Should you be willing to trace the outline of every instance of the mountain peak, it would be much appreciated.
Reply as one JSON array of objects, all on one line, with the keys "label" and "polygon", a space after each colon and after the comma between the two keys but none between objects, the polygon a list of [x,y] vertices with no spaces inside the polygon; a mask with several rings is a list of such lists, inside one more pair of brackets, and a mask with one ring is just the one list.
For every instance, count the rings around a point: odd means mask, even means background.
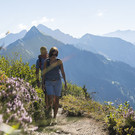
[{"label": "mountain peak", "polygon": [[80,38],[83,39],[91,39],[92,37],[96,37],[96,36],[88,33],[84,35]]},{"label": "mountain peak", "polygon": [[31,31],[35,33],[39,33],[39,30],[34,26],[30,28],[32,29],[28,30]]},{"label": "mountain peak", "polygon": [[27,38],[31,38],[37,36],[39,34],[41,34],[39,30],[34,26],[32,27],[31,28],[26,34],[24,38],[26,39]]},{"label": "mountain peak", "polygon": [[47,27],[42,24],[40,24],[37,26],[38,30],[42,31],[42,30],[46,32],[47,35],[49,33],[52,32],[52,29],[51,29]]}]

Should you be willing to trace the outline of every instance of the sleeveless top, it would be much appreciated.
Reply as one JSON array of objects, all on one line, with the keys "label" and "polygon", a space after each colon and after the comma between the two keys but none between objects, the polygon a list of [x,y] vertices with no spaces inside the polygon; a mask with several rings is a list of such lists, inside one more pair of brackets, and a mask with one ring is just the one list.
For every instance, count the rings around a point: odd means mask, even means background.
[{"label": "sleeveless top", "polygon": [[60,72],[60,64],[55,64],[59,62],[58,61],[61,59],[57,59],[57,62],[52,64],[50,66],[50,59],[46,59],[46,70],[45,77],[45,81],[51,81],[60,80],[61,79]]}]

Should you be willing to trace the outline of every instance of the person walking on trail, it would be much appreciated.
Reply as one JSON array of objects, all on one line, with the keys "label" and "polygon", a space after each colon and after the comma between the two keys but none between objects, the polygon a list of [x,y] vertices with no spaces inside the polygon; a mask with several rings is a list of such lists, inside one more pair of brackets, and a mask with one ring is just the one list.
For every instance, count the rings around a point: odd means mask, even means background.
[{"label": "person walking on trail", "polygon": [[43,70],[44,62],[47,58],[48,56],[47,52],[47,48],[44,46],[40,48],[40,53],[41,53],[38,57],[37,61],[36,62],[36,76],[37,86],[40,87],[40,82],[39,79],[40,81],[39,76],[39,70],[41,70],[41,79],[42,77]]},{"label": "person walking on trail", "polygon": [[[38,58],[36,62],[36,79],[38,88],[40,88],[40,82],[39,79],[40,81],[39,76],[39,70],[41,70],[41,79],[43,75],[43,69],[44,63],[48,56],[47,49],[45,46],[42,46],[40,49],[40,53],[41,53],[38,57]],[[48,98],[45,90],[44,88],[43,91],[45,94],[45,101],[47,107],[48,102]]]},{"label": "person walking on trail", "polygon": [[51,112],[53,107],[54,111],[53,119],[55,123],[56,121],[56,116],[58,111],[59,103],[59,98],[61,95],[62,84],[60,72],[61,71],[62,76],[64,80],[65,85],[65,89],[67,89],[67,86],[65,74],[62,61],[61,60],[57,58],[58,54],[58,49],[56,47],[52,47],[49,52],[49,58],[45,61],[43,69],[42,88],[45,88],[48,96],[48,104],[47,109]]}]

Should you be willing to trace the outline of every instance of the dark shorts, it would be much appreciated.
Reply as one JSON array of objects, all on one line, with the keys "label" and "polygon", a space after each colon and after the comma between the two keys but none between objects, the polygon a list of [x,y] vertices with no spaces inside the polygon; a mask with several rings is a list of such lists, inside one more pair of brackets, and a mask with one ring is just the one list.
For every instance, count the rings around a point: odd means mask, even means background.
[{"label": "dark shorts", "polygon": [[61,96],[62,82],[61,80],[58,80],[54,81],[45,81],[45,87],[47,94],[48,95]]}]

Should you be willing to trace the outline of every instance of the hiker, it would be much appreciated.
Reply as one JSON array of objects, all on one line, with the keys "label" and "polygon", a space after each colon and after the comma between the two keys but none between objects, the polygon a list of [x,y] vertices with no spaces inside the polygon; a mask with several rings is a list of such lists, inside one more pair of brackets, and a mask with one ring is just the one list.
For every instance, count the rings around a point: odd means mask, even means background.
[{"label": "hiker", "polygon": [[[44,46],[40,48],[40,51],[41,55],[39,55],[37,60],[36,63],[36,76],[37,86],[40,88],[39,74],[39,70],[41,70],[41,79],[43,74],[43,69],[44,63],[48,56],[47,50],[48,49]],[[45,103],[47,107],[48,102],[48,98],[45,90],[44,88],[43,91],[45,95]]]},{"label": "hiker", "polygon": [[[45,86],[48,97],[48,107],[47,109],[51,112],[53,107],[54,111],[54,117],[53,115],[54,120],[56,120],[56,116],[58,111],[59,103],[59,98],[61,95],[62,83],[60,74],[60,70],[65,83],[65,89],[67,89],[67,86],[65,74],[62,61],[61,60],[57,58],[58,54],[58,49],[56,47],[52,47],[49,52],[49,58],[45,61],[44,66],[43,75],[42,87],[44,88]],[[44,82],[45,80],[45,83],[43,83]]]},{"label": "hiker", "polygon": [[41,70],[41,77],[42,79],[42,74],[43,70],[44,62],[47,58],[48,56],[47,52],[47,48],[44,46],[40,48],[40,51],[41,55],[39,55],[37,60],[36,63],[36,76],[37,86],[40,87],[39,74],[39,70]]}]

